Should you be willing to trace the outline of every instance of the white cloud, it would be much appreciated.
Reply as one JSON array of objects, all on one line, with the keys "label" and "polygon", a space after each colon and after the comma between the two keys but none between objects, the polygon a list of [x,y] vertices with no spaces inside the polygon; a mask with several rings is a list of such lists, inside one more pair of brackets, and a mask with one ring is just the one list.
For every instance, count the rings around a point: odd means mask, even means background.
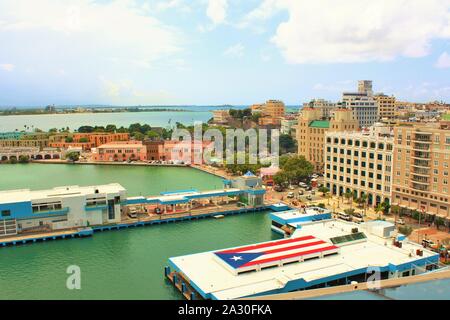
[{"label": "white cloud", "polygon": [[189,5],[186,4],[185,1],[181,0],[166,0],[162,1],[159,1],[156,5],[155,7],[157,11],[163,11],[176,9],[186,13],[188,13],[192,11]]},{"label": "white cloud", "polygon": [[104,76],[100,76],[99,79],[102,86],[102,97],[109,103],[120,105],[133,105],[138,104],[142,105],[151,104],[160,104],[168,103],[174,99],[174,98],[171,94],[164,90],[155,90],[146,88],[144,89],[138,87],[133,81],[128,79],[116,81],[108,79]]},{"label": "white cloud", "polygon": [[227,14],[228,3],[227,0],[208,0],[208,4],[207,8],[206,13],[208,17],[215,25],[220,24],[225,22]]},{"label": "white cloud", "polygon": [[11,72],[15,69],[15,65],[11,64],[0,64],[0,69],[4,71]]},{"label": "white cloud", "polygon": [[410,57],[422,57],[429,54],[432,40],[439,38],[450,38],[450,0],[345,0],[341,1],[331,0],[265,0],[260,6],[248,14],[244,20],[247,25],[268,19],[281,10],[287,10],[289,18],[280,24],[271,40],[278,46],[287,61],[291,63],[342,63],[392,60],[399,56]]},{"label": "white cloud", "polygon": [[438,68],[450,68],[450,56],[447,52],[443,52],[439,57],[437,61],[435,66]]},{"label": "white cloud", "polygon": [[244,46],[240,43],[228,47],[224,52],[224,55],[228,57],[239,58],[243,56],[244,54]]},{"label": "white cloud", "polygon": [[[148,14],[147,9],[135,0],[113,0],[107,3],[101,3],[91,0],[36,0],[31,3],[26,0],[1,0],[0,5],[0,38],[15,35],[32,35],[32,43],[39,44],[37,48],[64,48],[67,54],[77,52],[80,63],[95,60],[106,61],[114,56],[125,64],[131,61],[138,61],[142,64],[150,64],[156,60],[181,51],[181,36],[177,30],[164,24]],[[22,44],[17,41],[12,43],[2,50],[7,51],[19,50]],[[29,59],[39,58],[49,61],[53,57],[45,56],[39,57],[39,50],[34,50]],[[59,57],[62,52],[57,50],[53,54]]]}]

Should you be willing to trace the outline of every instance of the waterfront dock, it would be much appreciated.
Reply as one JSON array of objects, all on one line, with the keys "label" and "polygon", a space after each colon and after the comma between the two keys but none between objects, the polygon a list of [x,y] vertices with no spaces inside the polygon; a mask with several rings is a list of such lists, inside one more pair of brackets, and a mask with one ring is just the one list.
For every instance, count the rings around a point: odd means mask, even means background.
[{"label": "waterfront dock", "polygon": [[13,246],[23,244],[33,243],[54,240],[74,238],[79,238],[92,236],[93,232],[92,228],[83,228],[83,229],[59,231],[26,235],[18,235],[11,237],[4,238],[0,238],[0,247]]},{"label": "waterfront dock", "polygon": [[213,208],[198,209],[194,211],[174,214],[169,214],[157,215],[140,219],[129,219],[120,223],[96,226],[92,226],[88,228],[72,230],[67,230],[33,234],[31,235],[16,235],[12,237],[4,237],[0,238],[0,247],[12,246],[46,241],[64,239],[78,238],[91,236],[96,232],[119,230],[129,228],[157,225],[179,222],[212,218],[218,214],[225,216],[236,215],[259,212],[270,210],[270,206],[261,206],[249,208],[250,207],[225,206]]}]

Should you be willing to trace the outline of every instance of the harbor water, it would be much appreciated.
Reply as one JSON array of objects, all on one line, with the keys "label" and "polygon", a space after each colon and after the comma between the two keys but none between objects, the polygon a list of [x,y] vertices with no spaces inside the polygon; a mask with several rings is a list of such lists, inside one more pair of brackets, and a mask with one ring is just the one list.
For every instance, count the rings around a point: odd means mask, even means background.
[{"label": "harbor water", "polygon": [[[91,238],[63,240],[11,247],[0,248],[0,299],[182,299],[182,295],[164,278],[163,269],[170,257],[271,240],[280,238],[275,233],[271,232],[269,215],[265,212],[232,216],[228,216],[224,219],[209,219],[96,233]],[[23,188],[40,189],[72,184],[87,185],[118,182],[128,189],[130,195],[150,195],[169,190],[196,188],[200,190],[220,188],[222,179],[194,169],[183,168],[121,166],[105,166],[41,164],[18,164],[16,165],[0,165],[0,190]],[[355,292],[318,298],[320,299],[448,299],[450,292],[450,280],[447,279],[383,290],[382,295],[366,292]],[[66,285],[68,277],[67,270],[68,266],[79,266],[81,273],[81,290],[69,290]]]},{"label": "harbor water", "polygon": [[[91,238],[63,240],[12,247],[0,248],[0,299],[182,299],[181,295],[165,279],[163,271],[169,257],[274,239],[279,238],[270,231],[270,220],[267,213],[262,212],[227,217],[223,219],[210,219],[97,233]],[[148,195],[170,190],[196,188],[202,190],[220,188],[222,182],[220,178],[190,168],[108,166],[53,165],[29,164],[25,165],[0,165],[0,190],[22,188],[41,189],[70,184],[86,185],[118,182],[128,189],[130,195]],[[81,290],[70,290],[66,288],[67,268],[73,265],[80,267],[81,273]]]}]

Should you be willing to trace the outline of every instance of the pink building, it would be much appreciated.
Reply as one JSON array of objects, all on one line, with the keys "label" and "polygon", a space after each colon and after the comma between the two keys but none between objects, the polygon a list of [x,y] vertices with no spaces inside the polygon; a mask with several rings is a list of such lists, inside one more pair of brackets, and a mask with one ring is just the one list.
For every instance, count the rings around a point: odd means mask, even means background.
[{"label": "pink building", "polygon": [[170,141],[164,141],[163,155],[162,159],[168,161],[181,161],[185,163],[203,164],[203,154],[206,148],[214,143],[210,141],[202,141],[195,143],[194,141],[190,142],[178,141],[168,140]]},{"label": "pink building", "polygon": [[92,160],[97,161],[102,161],[121,162],[131,160],[139,161],[143,161],[147,160],[147,151],[146,146],[143,145],[142,142],[132,142],[128,143],[120,142],[112,142],[114,143],[105,144],[98,147],[92,149]]}]

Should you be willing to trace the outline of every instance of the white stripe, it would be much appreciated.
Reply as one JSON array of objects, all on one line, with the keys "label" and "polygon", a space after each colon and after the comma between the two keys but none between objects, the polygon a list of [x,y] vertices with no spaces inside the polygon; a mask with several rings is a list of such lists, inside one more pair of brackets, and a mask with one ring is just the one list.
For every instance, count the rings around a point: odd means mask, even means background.
[{"label": "white stripe", "polygon": [[298,248],[290,250],[283,251],[266,255],[263,255],[257,258],[252,260],[252,262],[267,259],[284,256],[287,255],[296,253],[301,252],[313,250],[330,246],[330,244],[328,243],[322,243],[324,244],[313,245],[315,246],[310,246],[302,248]]},{"label": "white stripe", "polygon": [[271,246],[267,247],[260,248],[256,249],[252,249],[244,251],[238,252],[241,253],[255,253],[264,252],[270,250],[278,249],[288,247],[315,242],[320,241],[320,239],[314,238],[312,239],[310,239],[301,241],[291,242],[283,244],[275,244]]}]

